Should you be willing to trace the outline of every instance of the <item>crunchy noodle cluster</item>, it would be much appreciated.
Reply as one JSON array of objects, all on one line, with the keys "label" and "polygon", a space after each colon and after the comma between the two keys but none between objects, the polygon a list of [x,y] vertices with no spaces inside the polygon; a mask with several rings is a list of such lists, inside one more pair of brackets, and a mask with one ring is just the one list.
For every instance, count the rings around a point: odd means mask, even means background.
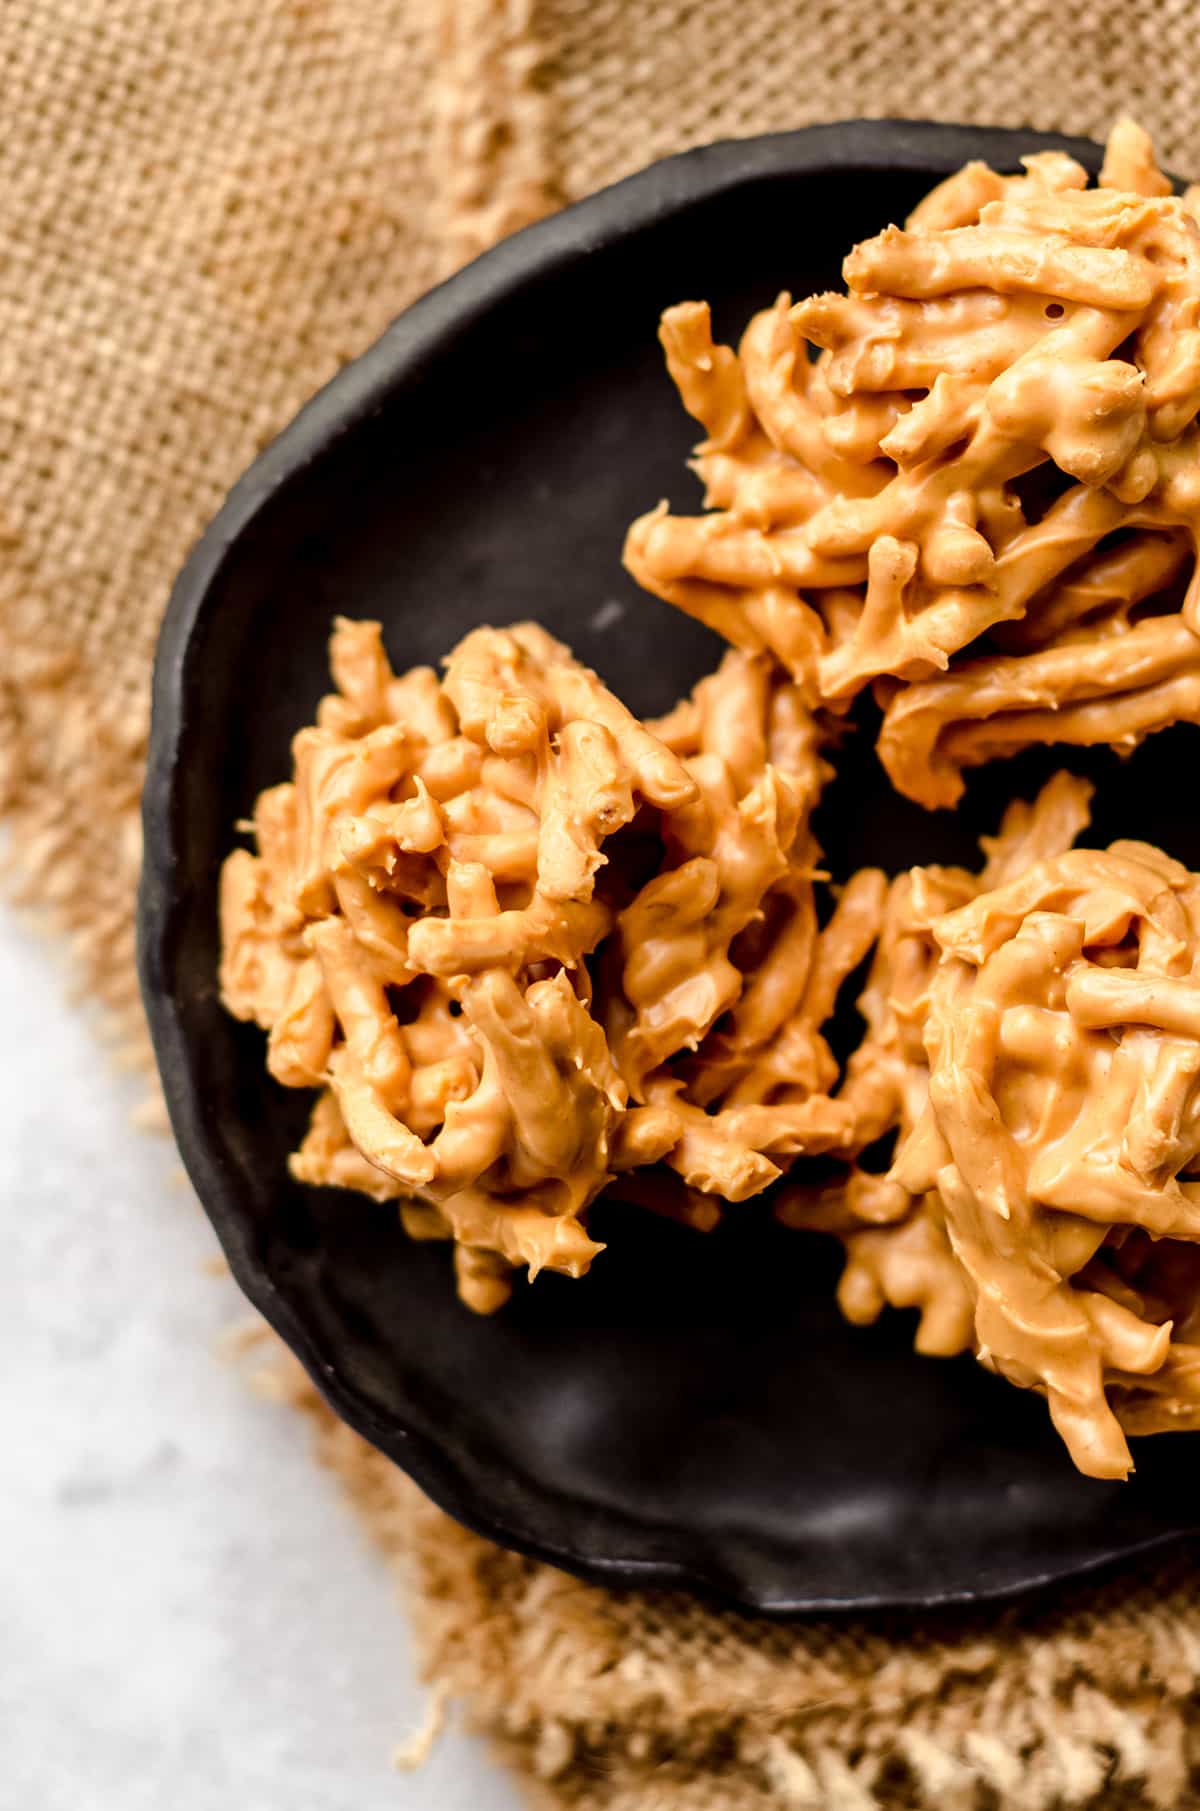
[{"label": "crunchy noodle cluster", "polygon": [[979,877],[955,870],[918,869],[894,882],[864,1007],[869,1033],[850,1065],[842,1098],[860,1112],[856,1143],[862,1148],[889,1130],[900,1133],[895,1159],[884,1175],[853,1166],[836,1186],[788,1189],[777,1206],[786,1223],[839,1233],[848,1251],[839,1296],[849,1319],[867,1323],[887,1304],[920,1309],[918,1349],[945,1356],[968,1348],[1009,1381],[1041,1391],[1078,1468],[1093,1477],[1125,1476],[1132,1465],[1124,1435],[1200,1425],[1200,1180],[1188,1179],[1200,1166],[1200,878],[1150,846],[1126,841],[1103,851],[1069,849],[1087,817],[1087,788],[1061,774],[1028,812],[1013,807]]},{"label": "crunchy noodle cluster", "polygon": [[1030,157],[1017,178],[971,163],[930,193],[907,221],[854,248],[843,266],[848,293],[780,300],[752,320],[737,351],[712,343],[707,305],[687,302],[666,312],[660,334],[681,400],[706,431],[695,457],[708,514],[684,518],[661,505],[630,528],[625,559],[637,581],[747,649],[768,649],[817,702],[842,706],[871,684],[884,711],[878,752],[896,788],[932,808],[957,802],[964,769],[1036,742],[1106,743],[1127,751],[1152,730],[1200,715],[1200,580],[1196,572],[1200,488],[1200,225],[1155,166],[1147,137],[1127,119],[1115,128],[1097,189],[1077,162],[1057,151]]},{"label": "crunchy noodle cluster", "polygon": [[825,776],[813,719],[794,685],[764,658],[734,652],[667,721],[647,729],[540,627],[474,630],[449,656],[443,681],[428,668],[393,676],[375,623],[337,622],[330,649],[337,688],[293,743],[294,779],[259,796],[252,825],[258,851],[234,850],[221,875],[222,995],[230,1011],[269,1030],[268,1069],[285,1086],[323,1089],[292,1171],[298,1178],[396,1200],[414,1237],[455,1239],[460,1292],[479,1310],[501,1305],[514,1267],[582,1274],[599,1248],[583,1227],[586,1208],[618,1175],[631,1172],[620,1195],[703,1227],[715,1224],[721,1201],[741,1201],[774,1181],[791,1158],[844,1143],[848,1112],[828,1097],[838,1071],[821,1031],[843,980],[868,950],[886,883],[875,870],[857,874],[820,930],[813,889],[818,855],[807,824]]}]

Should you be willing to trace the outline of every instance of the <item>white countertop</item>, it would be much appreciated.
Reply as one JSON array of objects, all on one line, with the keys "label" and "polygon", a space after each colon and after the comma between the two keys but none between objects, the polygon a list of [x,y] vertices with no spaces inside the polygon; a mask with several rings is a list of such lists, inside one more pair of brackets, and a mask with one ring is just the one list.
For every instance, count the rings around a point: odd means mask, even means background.
[{"label": "white countertop", "polygon": [[0,1498],[0,1811],[518,1811],[518,1793],[481,1745],[451,1728],[417,1775],[393,1772],[391,1750],[420,1724],[425,1703],[390,1579],[330,1480],[310,1461],[307,1429],[292,1410],[255,1396],[234,1366],[215,1355],[221,1334],[249,1314],[233,1283],[205,1269],[217,1246],[165,1139],[131,1129],[139,1083],[116,1074],[79,1011],[67,1004],[55,949],[0,907],[0,1188],[5,1246],[0,1272],[0,1392],[6,1408]]}]

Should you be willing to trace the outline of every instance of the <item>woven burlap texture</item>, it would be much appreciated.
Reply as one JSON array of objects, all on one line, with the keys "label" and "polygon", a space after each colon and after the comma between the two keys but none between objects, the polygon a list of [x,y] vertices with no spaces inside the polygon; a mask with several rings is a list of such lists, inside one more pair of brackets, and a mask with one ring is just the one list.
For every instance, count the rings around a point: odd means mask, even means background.
[{"label": "woven burlap texture", "polygon": [[[304,398],[438,275],[526,221],[662,154],[706,139],[864,113],[963,118],[1101,133],[1120,105],[1139,113],[1177,167],[1200,169],[1200,66],[1193,66],[1193,0],[1144,5],[919,0],[213,0],[6,0],[0,8],[0,211],[0,792],[19,887],[71,936],[78,977],[134,1054],[145,1053],[131,960],[139,788],[153,641],[172,575],[231,480]],[[323,1452],[406,1579],[430,1674],[492,1734],[542,1803],[588,1811],[730,1811],[1015,1806],[1196,1803],[1190,1717],[1200,1671],[1197,1570],[1184,1555],[1021,1617],[774,1627],[667,1597],[604,1594],[466,1535],[300,1389]]]}]

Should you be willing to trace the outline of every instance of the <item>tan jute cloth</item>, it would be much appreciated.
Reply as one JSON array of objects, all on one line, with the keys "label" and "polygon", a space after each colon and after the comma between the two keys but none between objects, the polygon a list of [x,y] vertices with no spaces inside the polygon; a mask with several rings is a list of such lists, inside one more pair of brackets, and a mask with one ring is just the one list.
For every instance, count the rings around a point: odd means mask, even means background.
[{"label": "tan jute cloth", "polygon": [[[144,1051],[131,961],[138,797],[154,636],[172,576],[229,482],[307,396],[439,274],[523,222],[667,152],[707,139],[856,114],[919,114],[1101,133],[1121,105],[1141,115],[1175,166],[1200,174],[1200,55],[1191,0],[664,0],[4,0],[0,7],[0,650],[0,792],[20,883],[70,937],[84,987],[107,1007],[133,1055]],[[1196,1565],[1183,1555],[1021,1614],[772,1627],[663,1595],[609,1595],[493,1548],[456,1528],[309,1398],[321,1449],[406,1579],[431,1678],[492,1733],[540,1803],[589,1811],[871,1811],[876,1806],[1029,1807],[1195,1803],[1190,1722],[1200,1665]]]}]

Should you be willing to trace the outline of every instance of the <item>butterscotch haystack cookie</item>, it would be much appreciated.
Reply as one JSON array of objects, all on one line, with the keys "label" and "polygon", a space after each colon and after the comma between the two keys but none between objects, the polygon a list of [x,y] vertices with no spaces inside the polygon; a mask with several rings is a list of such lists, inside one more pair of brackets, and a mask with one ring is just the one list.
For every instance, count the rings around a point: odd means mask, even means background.
[{"label": "butterscotch haystack cookie", "polygon": [[869,1032],[851,1062],[841,1099],[857,1110],[860,1148],[890,1131],[900,1134],[895,1160],[880,1174],[857,1165],[822,1189],[791,1187],[778,1206],[787,1223],[836,1232],[848,1251],[838,1297],[851,1320],[872,1321],[886,1304],[919,1308],[918,1348],[942,1356],[969,1349],[1011,1382],[1040,1391],[1077,1466],[1091,1476],[1125,1476],[1132,1464],[1125,1436],[1200,1426],[1200,1015],[1200,878],[1147,844],[1118,842],[1104,852],[1068,848],[1086,818],[1086,788],[1059,775],[1029,813],[1011,812],[979,878],[958,870],[917,869],[895,881],[862,1010]]},{"label": "butterscotch haystack cookie", "polygon": [[684,404],[706,430],[693,463],[705,487],[706,514],[684,518],[660,506],[630,528],[625,560],[637,580],[747,649],[769,649],[814,700],[841,706],[872,684],[885,710],[879,753],[897,789],[931,807],[955,803],[965,768],[1040,741],[1132,747],[1146,734],[1178,720],[1200,721],[1200,586],[1195,567],[1200,501],[1200,225],[1157,168],[1145,133],[1125,120],[1113,129],[1099,187],[1064,153],[1033,155],[1015,177],[972,163],[931,192],[907,221],[854,248],[843,265],[848,293],[780,300],[751,321],[737,351],[713,344],[706,305],[686,302],[665,313],[660,337]]},{"label": "butterscotch haystack cookie", "polygon": [[293,742],[294,778],[259,795],[252,825],[258,851],[234,850],[222,870],[222,990],[227,1008],[269,1030],[268,1069],[284,1086],[321,1089],[307,1136],[291,1160],[295,1177],[396,1202],[413,1237],[454,1239],[460,1293],[481,1312],[502,1306],[514,1268],[582,1274],[600,1248],[585,1231],[586,1209],[616,1179],[620,1198],[705,1228],[715,1224],[723,1205],[763,1191],[795,1157],[844,1145],[849,1113],[829,1098],[839,1070],[822,1032],[842,982],[870,947],[885,883],[873,870],[853,878],[822,929],[815,898],[819,856],[808,823],[826,777],[816,721],[796,686],[765,658],[735,653],[660,725],[645,727],[559,643],[533,624],[474,631],[449,655],[442,680],[429,668],[393,675],[377,624],[341,620],[330,643],[336,688]]}]

